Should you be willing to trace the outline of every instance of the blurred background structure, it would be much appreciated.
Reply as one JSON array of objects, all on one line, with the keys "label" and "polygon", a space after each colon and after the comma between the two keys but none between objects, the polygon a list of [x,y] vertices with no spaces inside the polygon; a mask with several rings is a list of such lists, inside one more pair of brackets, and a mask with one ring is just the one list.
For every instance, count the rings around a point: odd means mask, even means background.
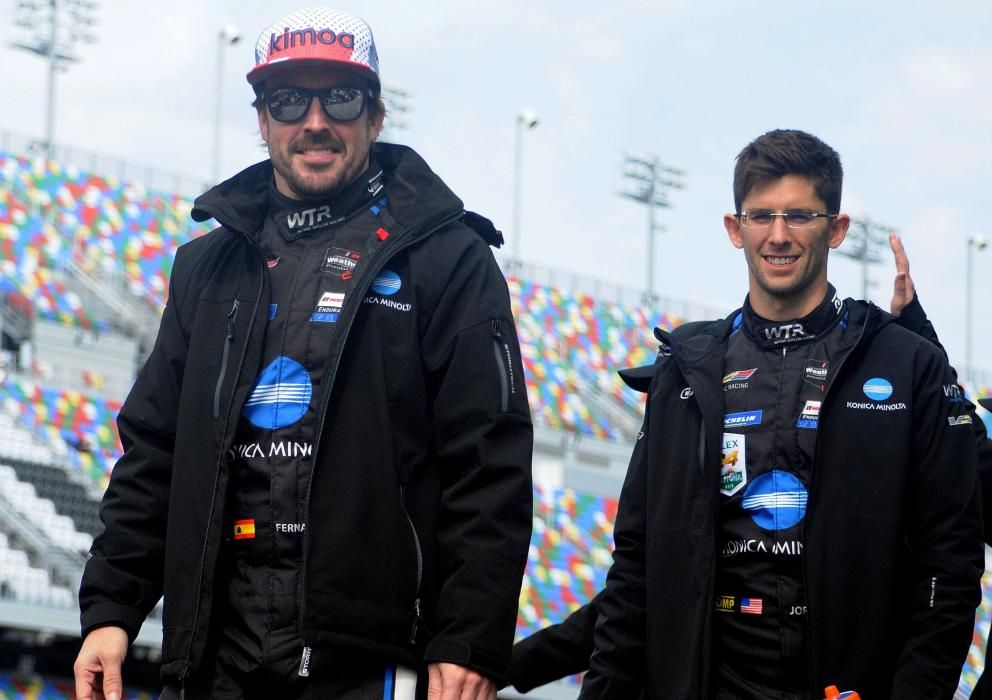
[{"label": "blurred background structure", "polygon": [[[860,222],[831,266],[833,282],[848,296],[868,296],[887,309],[894,266],[879,238],[893,226],[903,234],[923,301],[972,399],[992,392],[987,190],[992,174],[987,124],[992,122],[992,50],[986,41],[992,9],[974,1],[934,16],[889,1],[869,9],[845,0],[813,20],[788,3],[755,0],[723,13],[677,3],[621,3],[609,11],[580,1],[566,18],[549,2],[501,4],[499,12],[452,3],[430,17],[390,1],[364,15],[376,32],[387,88],[387,139],[415,146],[472,208],[492,217],[514,245],[497,253],[507,278],[521,339],[528,392],[536,424],[534,534],[517,617],[520,636],[562,619],[602,587],[610,561],[616,501],[642,415],[642,398],[623,386],[614,370],[652,362],[657,348],[650,329],[723,315],[739,305],[746,287],[742,262],[724,237],[720,217],[733,206],[730,188],[734,155],[748,140],[773,127],[797,127],[816,133],[840,151],[847,170],[844,207]],[[296,5],[280,1],[258,8],[178,0],[169,6],[54,0],[0,0],[0,89],[9,98],[0,122],[0,697],[71,697],[71,663],[78,645],[77,585],[88,544],[100,528],[96,507],[121,446],[113,418],[154,338],[176,247],[210,229],[188,218],[193,196],[262,156],[245,78],[255,32]],[[160,619],[152,617],[137,640],[125,676],[133,697],[155,697]],[[966,698],[983,664],[992,592],[987,586],[958,697]],[[633,185],[621,175],[632,160],[652,165],[628,196],[650,207],[647,247],[643,211],[615,195]],[[528,695],[550,700],[576,697],[574,678]],[[665,207],[663,238],[653,207]]]}]

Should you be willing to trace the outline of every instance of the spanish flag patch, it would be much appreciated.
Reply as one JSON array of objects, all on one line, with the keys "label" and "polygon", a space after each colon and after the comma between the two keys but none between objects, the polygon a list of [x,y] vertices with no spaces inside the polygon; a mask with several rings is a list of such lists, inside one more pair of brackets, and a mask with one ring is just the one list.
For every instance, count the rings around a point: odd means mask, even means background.
[{"label": "spanish flag patch", "polygon": [[255,539],[255,523],[254,519],[244,519],[234,521],[234,540],[245,539]]}]

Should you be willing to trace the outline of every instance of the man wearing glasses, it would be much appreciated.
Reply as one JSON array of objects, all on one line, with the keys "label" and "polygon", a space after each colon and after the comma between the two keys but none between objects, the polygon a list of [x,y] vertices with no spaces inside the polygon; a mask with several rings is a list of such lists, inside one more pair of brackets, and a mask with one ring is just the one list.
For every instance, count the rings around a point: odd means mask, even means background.
[{"label": "man wearing glasses", "polygon": [[648,372],[628,374],[629,381],[650,391],[643,430],[635,446],[616,521],[614,561],[601,599],[593,653],[581,698],[631,698],[644,687],[647,698],[735,698],[819,699],[828,685],[859,692],[863,698],[934,699],[952,696],[970,640],[984,563],[972,415],[939,348],[893,323],[893,317],[869,303],[840,298],[827,280],[827,254],[844,240],[850,219],[840,212],[842,169],[836,152],[817,138],[799,131],[772,131],[751,142],[738,156],[734,179],[735,213],[723,217],[732,245],[744,251],[750,287],[743,308],[722,321],[687,325],[670,334],[656,330],[662,357]]},{"label": "man wearing glasses", "polygon": [[462,203],[411,149],[375,143],[384,118],[377,55],[370,28],[361,20],[332,10],[312,9],[290,14],[261,33],[248,79],[255,92],[259,127],[270,157],[200,196],[192,214],[198,220],[216,219],[221,228],[179,249],[158,340],[119,416],[125,455],[116,466],[100,511],[106,528],[94,543],[80,589],[84,643],[75,667],[77,697],[121,698],[120,663],[146,615],[164,594],[163,698],[420,698],[490,699],[508,664],[531,526],[531,426],[519,351],[505,283],[487,244],[502,240],[489,221],[465,211]]}]

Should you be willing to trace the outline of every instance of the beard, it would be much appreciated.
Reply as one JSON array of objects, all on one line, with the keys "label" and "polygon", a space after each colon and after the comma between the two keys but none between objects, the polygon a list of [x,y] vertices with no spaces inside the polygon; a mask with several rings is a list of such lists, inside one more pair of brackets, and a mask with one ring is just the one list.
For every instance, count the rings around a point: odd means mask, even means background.
[{"label": "beard", "polygon": [[[369,146],[349,149],[347,145],[330,133],[304,136],[292,142],[284,149],[269,148],[270,157],[274,169],[294,194],[301,199],[331,199],[348,185],[366,169],[368,161]],[[324,150],[330,150],[336,153],[335,161],[326,164],[308,165],[294,160],[294,155],[303,150]]]}]

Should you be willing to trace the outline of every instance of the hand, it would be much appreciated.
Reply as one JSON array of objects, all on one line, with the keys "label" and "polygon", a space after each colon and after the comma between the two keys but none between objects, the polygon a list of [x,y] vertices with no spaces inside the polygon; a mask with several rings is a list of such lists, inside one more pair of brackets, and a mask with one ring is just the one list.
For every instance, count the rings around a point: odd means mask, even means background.
[{"label": "hand", "polygon": [[910,265],[903,244],[899,235],[895,233],[889,233],[888,240],[895,258],[897,273],[894,280],[894,291],[890,306],[890,310],[893,315],[899,316],[901,312],[915,298],[915,286],[910,275]]},{"label": "hand", "polygon": [[109,626],[92,630],[84,640],[74,665],[75,687],[77,700],[119,700],[123,697],[121,665],[127,653],[128,639],[126,632],[118,627]]},{"label": "hand", "polygon": [[496,688],[492,680],[464,667],[449,663],[435,663],[428,666],[429,678],[428,700],[496,700]]}]

